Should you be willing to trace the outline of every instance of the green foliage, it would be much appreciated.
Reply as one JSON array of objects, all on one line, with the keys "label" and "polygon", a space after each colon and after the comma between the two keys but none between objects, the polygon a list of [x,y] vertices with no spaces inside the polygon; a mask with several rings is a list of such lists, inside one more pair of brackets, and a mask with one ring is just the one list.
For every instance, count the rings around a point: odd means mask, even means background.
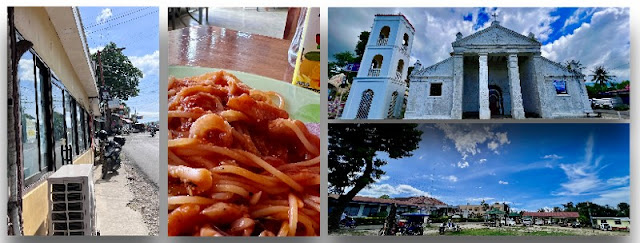
[{"label": "green foliage", "polygon": [[465,236],[569,236],[576,235],[569,232],[561,232],[557,231],[553,232],[545,231],[531,231],[531,232],[514,229],[501,229],[489,228],[487,229],[465,229],[458,232],[447,232],[448,235]]},{"label": "green foliage", "polygon": [[619,83],[617,83],[613,86],[615,86],[615,89],[621,90],[619,89],[625,89],[626,87],[626,86],[630,85],[630,81],[628,80],[626,80]]},{"label": "green foliage", "polygon": [[[127,56],[126,56],[120,51],[115,43],[111,42],[101,50],[101,60],[103,67],[103,73],[105,85],[111,89],[110,96],[124,100],[128,100],[128,98],[137,96],[140,90],[138,88],[139,82],[143,77],[142,71],[133,65]],[[97,71],[98,79],[96,79],[97,85],[101,87],[100,70],[98,67]],[[97,53],[91,55],[92,60],[99,64]]]},{"label": "green foliage", "polygon": [[390,199],[391,197],[389,195],[385,194],[381,196],[378,198],[385,199]]},{"label": "green foliage", "polygon": [[596,66],[592,71],[592,76],[593,76],[591,81],[593,81],[602,86],[605,88],[608,87],[608,82],[609,84],[612,79],[614,77],[612,77],[607,69],[603,66]]},{"label": "green foliage", "polygon": [[389,213],[386,211],[381,211],[377,213],[376,216],[376,217],[380,217],[385,218],[387,217]]},{"label": "green foliage", "polygon": [[384,223],[385,217],[361,217],[353,219],[356,221],[356,225],[381,225]]},{"label": "green foliage", "polygon": [[626,111],[630,109],[629,105],[623,104],[620,104],[616,105],[613,109],[617,111]]},{"label": "green foliage", "polygon": [[329,78],[330,78],[338,74],[343,73],[348,76],[347,77],[348,81],[349,80],[349,76],[355,76],[355,74],[351,74],[351,73],[340,70],[340,68],[342,68],[348,64],[350,63],[354,63],[356,58],[351,51],[345,51],[343,52],[337,53],[332,56],[335,58],[335,61],[331,62],[328,63],[329,71]]},{"label": "green foliage", "polygon": [[356,45],[355,52],[357,57],[356,58],[355,62],[360,63],[362,59],[370,34],[370,32],[368,31],[362,31],[358,37],[359,39]]},{"label": "green foliage", "polygon": [[54,111],[53,116],[54,140],[55,138],[56,140],[64,138],[65,134],[64,133],[65,124],[64,123],[64,115],[60,113]]},{"label": "green foliage", "polygon": [[[328,149],[329,173],[328,178],[330,186],[328,190],[334,193],[343,194],[346,188],[355,186],[358,183],[363,183],[362,188],[367,185],[373,183],[375,179],[379,179],[385,172],[380,168],[387,163],[387,161],[377,157],[376,153],[381,152],[388,153],[389,158],[393,159],[412,156],[411,152],[418,148],[418,144],[421,140],[422,131],[417,129],[417,124],[332,124],[329,130],[329,145]],[[355,178],[358,173],[363,173],[359,176]]]},{"label": "green foliage", "polygon": [[573,59],[565,62],[566,67],[571,71],[577,72],[580,73],[584,67],[580,62],[581,61],[573,60]]}]

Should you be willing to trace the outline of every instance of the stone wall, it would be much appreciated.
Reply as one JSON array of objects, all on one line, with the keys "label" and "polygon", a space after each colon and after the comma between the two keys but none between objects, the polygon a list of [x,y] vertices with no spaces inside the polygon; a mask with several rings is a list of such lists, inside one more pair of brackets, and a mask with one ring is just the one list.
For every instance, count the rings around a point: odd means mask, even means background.
[{"label": "stone wall", "polygon": [[[405,119],[450,119],[453,99],[453,57],[429,67],[419,70],[412,75],[407,107],[405,114]],[[441,96],[430,96],[430,88],[432,83],[442,83],[442,92]]]},{"label": "stone wall", "polygon": [[523,105],[525,113],[532,113],[540,116],[541,112],[540,107],[539,94],[536,83],[537,82],[535,74],[535,71],[533,59],[529,57],[519,59],[520,78],[523,101]]},{"label": "stone wall", "polygon": [[[584,116],[585,112],[592,112],[588,100],[585,85],[582,81],[583,77],[580,75],[571,72],[559,64],[551,61],[545,58],[540,58],[541,65],[544,78],[545,79],[541,80],[543,89],[543,97],[540,98],[547,100],[548,110],[550,117],[543,117],[547,118],[579,117]],[[555,87],[553,81],[556,80],[562,80],[566,81],[567,94],[556,94]]]}]

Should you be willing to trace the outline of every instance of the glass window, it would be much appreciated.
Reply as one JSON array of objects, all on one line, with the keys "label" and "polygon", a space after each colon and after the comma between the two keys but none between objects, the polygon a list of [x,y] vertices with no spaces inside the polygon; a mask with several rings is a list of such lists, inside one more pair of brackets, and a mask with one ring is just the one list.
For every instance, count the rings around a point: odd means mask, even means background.
[{"label": "glass window", "polygon": [[48,71],[41,63],[37,58],[38,62],[36,66],[36,71],[37,75],[36,84],[38,92],[36,96],[37,100],[38,120],[38,129],[40,156],[40,171],[46,171],[48,167],[49,155],[49,135],[47,129],[47,121],[49,121],[47,118],[47,105],[46,101],[47,99],[48,91],[46,87],[49,81],[48,76]]},{"label": "glass window", "polygon": [[92,136],[90,118],[89,114],[86,110],[84,113],[84,115],[85,135],[87,143],[87,149],[90,149],[91,147],[91,140]]},{"label": "glass window", "polygon": [[[56,84],[51,84],[52,98],[53,124],[53,129],[54,145],[53,149],[54,153],[55,169],[59,169],[62,165],[62,155],[61,150],[62,146],[66,145],[65,132],[65,118],[64,109],[63,90]],[[52,83],[59,83],[58,79],[52,78]]]},{"label": "glass window", "polygon": [[67,92],[65,92],[65,115],[66,133],[67,141],[69,148],[73,151],[69,154],[77,153],[77,139],[75,135],[75,127],[76,127],[74,111],[75,111],[74,101],[71,95]]},{"label": "glass window", "polygon": [[566,87],[566,81],[562,80],[555,80],[553,81],[556,92],[557,95],[564,94],[568,94]]},{"label": "glass window", "polygon": [[84,129],[83,120],[84,115],[80,104],[76,103],[76,123],[77,121],[76,130],[78,134],[78,136],[77,134],[78,140],[79,152],[83,152],[86,150],[86,146],[84,136],[84,132],[83,127]]},{"label": "glass window", "polygon": [[621,220],[615,220],[615,224],[618,225],[622,224],[621,223]]},{"label": "glass window", "polygon": [[20,58],[18,65],[18,80],[20,100],[20,112],[22,128],[22,150],[24,173],[24,178],[27,179],[38,173],[40,170],[39,163],[40,157],[38,135],[38,122],[37,117],[36,94],[35,69],[34,58],[33,54],[28,51]]},{"label": "glass window", "polygon": [[430,96],[441,96],[442,94],[442,83],[432,83],[430,87]]}]

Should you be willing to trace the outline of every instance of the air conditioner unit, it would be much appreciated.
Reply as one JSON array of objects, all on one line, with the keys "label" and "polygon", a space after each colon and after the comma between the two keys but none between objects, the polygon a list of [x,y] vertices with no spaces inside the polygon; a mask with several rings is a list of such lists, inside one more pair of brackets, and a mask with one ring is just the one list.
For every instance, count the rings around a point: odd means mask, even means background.
[{"label": "air conditioner unit", "polygon": [[64,165],[56,172],[48,178],[49,217],[48,222],[49,226],[48,231],[49,235],[71,236],[76,235],[96,235],[96,219],[95,208],[94,187],[92,175],[93,174],[92,165],[88,164],[80,165]]}]

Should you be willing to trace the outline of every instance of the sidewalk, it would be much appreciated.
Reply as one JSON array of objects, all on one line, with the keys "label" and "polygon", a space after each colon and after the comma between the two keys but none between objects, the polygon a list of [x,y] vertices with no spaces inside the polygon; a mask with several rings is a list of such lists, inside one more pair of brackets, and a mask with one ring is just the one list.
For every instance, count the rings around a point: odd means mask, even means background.
[{"label": "sidewalk", "polygon": [[118,174],[110,173],[103,181],[101,171],[102,165],[99,165],[94,168],[94,178],[96,202],[97,228],[101,235],[138,235],[145,236],[150,234],[150,230],[145,221],[142,213],[134,210],[129,206],[136,198],[132,192],[129,180],[135,181],[134,168],[128,160],[123,159],[121,168],[118,169]]}]

